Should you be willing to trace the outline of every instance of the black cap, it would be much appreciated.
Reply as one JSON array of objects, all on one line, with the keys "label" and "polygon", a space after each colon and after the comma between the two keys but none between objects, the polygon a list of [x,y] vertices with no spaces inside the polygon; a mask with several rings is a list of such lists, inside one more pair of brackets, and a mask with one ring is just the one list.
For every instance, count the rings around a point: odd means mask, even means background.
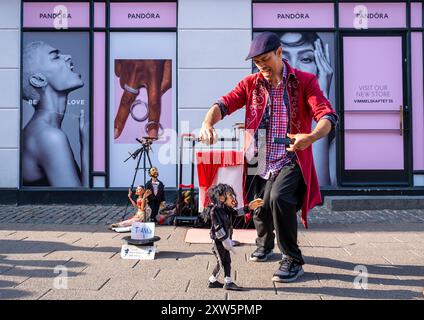
[{"label": "black cap", "polygon": [[280,40],[279,38],[275,33],[271,32],[263,32],[258,35],[253,39],[251,44],[249,53],[245,60],[248,60],[259,55],[263,54],[276,49],[281,46]]}]

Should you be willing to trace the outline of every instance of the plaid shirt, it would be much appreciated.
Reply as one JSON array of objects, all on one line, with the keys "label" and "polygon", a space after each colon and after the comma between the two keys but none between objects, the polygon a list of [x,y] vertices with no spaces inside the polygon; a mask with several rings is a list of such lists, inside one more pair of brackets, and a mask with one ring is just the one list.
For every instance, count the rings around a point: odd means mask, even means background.
[{"label": "plaid shirt", "polygon": [[269,82],[265,80],[265,84],[269,94],[269,99],[257,132],[258,150],[258,173],[262,178],[267,180],[272,176],[276,175],[281,170],[283,166],[294,161],[296,157],[294,152],[286,152],[286,145],[273,143],[274,138],[284,138],[289,130],[289,120],[288,96],[286,88],[286,81],[287,73],[285,65],[283,63],[283,71],[282,80],[275,88],[271,86]]},{"label": "plaid shirt", "polygon": [[[268,81],[264,81],[269,97],[260,123],[258,129],[255,133],[255,149],[257,153],[258,163],[257,174],[264,179],[268,180],[272,176],[277,175],[282,168],[287,164],[296,162],[297,158],[295,152],[286,152],[286,145],[273,143],[274,137],[285,138],[287,133],[290,132],[290,121],[289,99],[286,85],[287,75],[286,65],[283,62],[283,69],[282,80],[274,89]],[[327,119],[331,122],[332,128],[330,134],[334,132],[338,119],[337,114],[329,114],[322,117],[322,119]],[[221,111],[221,117],[224,118],[228,112],[227,108],[223,102],[218,99],[217,103]]]}]

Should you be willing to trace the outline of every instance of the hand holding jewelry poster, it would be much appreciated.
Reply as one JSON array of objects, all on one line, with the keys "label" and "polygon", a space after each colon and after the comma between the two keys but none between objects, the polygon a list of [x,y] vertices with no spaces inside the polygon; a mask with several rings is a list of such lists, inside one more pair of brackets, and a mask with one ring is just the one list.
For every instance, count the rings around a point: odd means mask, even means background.
[{"label": "hand holding jewelry poster", "polygon": [[[141,32],[132,31],[128,32],[110,32],[110,100],[109,123],[110,187],[128,187],[133,179],[138,159],[128,159],[130,153],[143,146],[136,139],[141,140],[146,137],[154,138],[149,154],[152,166],[156,166],[161,174],[161,179],[166,186],[175,186],[176,176],[176,92],[175,88],[176,78],[176,32]],[[161,27],[175,27],[175,3],[139,4],[128,5],[115,3],[111,11],[111,27],[148,27],[152,26]],[[141,170],[137,173],[135,184],[144,184],[143,158],[140,163]],[[146,167],[150,168],[150,163],[146,157]],[[150,12],[147,17],[143,12]]]}]

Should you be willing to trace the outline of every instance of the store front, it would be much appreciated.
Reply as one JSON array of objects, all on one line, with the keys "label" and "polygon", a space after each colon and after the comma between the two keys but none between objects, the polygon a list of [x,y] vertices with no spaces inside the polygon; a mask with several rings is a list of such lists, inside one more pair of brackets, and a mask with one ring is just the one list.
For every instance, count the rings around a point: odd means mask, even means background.
[{"label": "store front", "polygon": [[[127,188],[136,177],[137,182],[146,178],[144,170],[137,170],[137,178],[135,172],[138,158],[130,157],[141,147],[137,139],[147,136],[161,137],[151,147],[149,160],[146,156],[146,167],[150,167],[149,161],[160,170],[161,179],[166,185],[175,186],[176,176],[176,165],[163,164],[158,158],[158,148],[170,142],[172,132],[176,130],[177,117],[176,94],[176,36],[177,2],[62,2],[24,2],[23,4],[22,60],[22,91],[21,182],[21,188],[40,188],[49,189],[72,188]],[[51,61],[47,55],[45,69],[56,67],[52,62],[63,60],[72,66],[72,70],[58,70],[58,82],[66,82],[67,77],[76,78],[76,84],[68,83],[67,100],[63,106],[54,105],[51,110],[63,118],[59,126],[56,122],[51,130],[58,129],[64,138],[61,144],[55,140],[54,131],[51,135],[45,134],[42,138],[46,144],[57,148],[53,155],[49,153],[50,147],[39,149],[37,154],[30,148],[41,124],[39,118],[33,116],[35,109],[45,108],[42,102],[30,97],[33,78],[27,79],[29,72],[44,73],[42,69],[33,65],[37,56],[42,54],[44,50],[50,51]],[[145,165],[143,157],[140,167]],[[85,118],[81,118],[82,110]]]},{"label": "store front", "polygon": [[[178,80],[177,74],[185,74],[196,68],[178,69],[184,44],[179,42],[180,29],[178,19],[190,16],[190,5],[170,1],[22,1],[21,54],[20,164],[18,189],[33,201],[35,197],[29,194],[53,193],[71,189],[87,195],[121,193],[131,184],[135,174],[136,161],[130,155],[141,146],[135,139],[157,133],[161,138],[152,145],[151,159],[168,191],[175,191],[178,179],[177,146],[169,148],[167,162],[160,158],[164,146],[176,144],[181,133],[180,124],[182,118],[202,118],[207,109],[200,109],[191,115],[180,103],[187,96],[200,102],[202,92],[193,91]],[[251,8],[251,38],[261,31],[273,31],[281,37],[283,56],[293,67],[316,74],[323,93],[329,99],[340,118],[335,133],[315,143],[313,149],[316,169],[323,194],[421,194],[424,186],[424,88],[423,73],[424,5],[417,1],[255,1],[247,3]],[[36,93],[31,87],[43,87],[43,77],[28,78],[30,74],[43,74],[43,69],[56,75],[57,87],[68,86],[66,97],[48,108],[59,116],[53,126],[61,131],[62,141],[53,133],[35,138],[41,127],[34,115],[37,109],[57,98],[54,91],[50,101],[38,101]],[[160,72],[147,80],[136,77],[148,69],[151,62]],[[209,25],[202,26],[198,8],[193,11],[199,32],[207,34]],[[63,70],[55,65],[55,58],[69,56]],[[141,170],[137,175],[137,184],[144,178]],[[193,121],[189,127],[201,127]],[[237,84],[231,79],[230,87]],[[179,13],[181,5],[185,13]]]},{"label": "store front", "polygon": [[320,185],[325,188],[362,187],[411,187],[419,184],[424,162],[423,151],[423,54],[422,50],[423,34],[422,30],[423,10],[422,4],[417,2],[365,2],[341,1],[314,3],[305,1],[297,4],[258,1],[253,3],[253,32],[272,30],[280,35],[283,45],[283,55],[294,67],[316,74],[324,94],[332,103],[340,117],[340,121],[336,136],[314,143],[314,157]]}]

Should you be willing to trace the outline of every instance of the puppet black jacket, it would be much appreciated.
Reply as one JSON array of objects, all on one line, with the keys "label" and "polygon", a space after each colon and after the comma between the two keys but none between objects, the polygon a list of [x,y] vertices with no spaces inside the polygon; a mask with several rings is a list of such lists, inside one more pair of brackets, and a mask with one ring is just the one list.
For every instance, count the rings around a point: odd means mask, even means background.
[{"label": "puppet black jacket", "polygon": [[222,207],[214,206],[211,210],[210,214],[211,220],[211,226],[210,235],[211,239],[216,240],[223,241],[227,239],[232,237],[233,227],[232,229],[233,220],[235,217],[243,215],[248,212],[247,206],[236,210],[225,205]]}]

